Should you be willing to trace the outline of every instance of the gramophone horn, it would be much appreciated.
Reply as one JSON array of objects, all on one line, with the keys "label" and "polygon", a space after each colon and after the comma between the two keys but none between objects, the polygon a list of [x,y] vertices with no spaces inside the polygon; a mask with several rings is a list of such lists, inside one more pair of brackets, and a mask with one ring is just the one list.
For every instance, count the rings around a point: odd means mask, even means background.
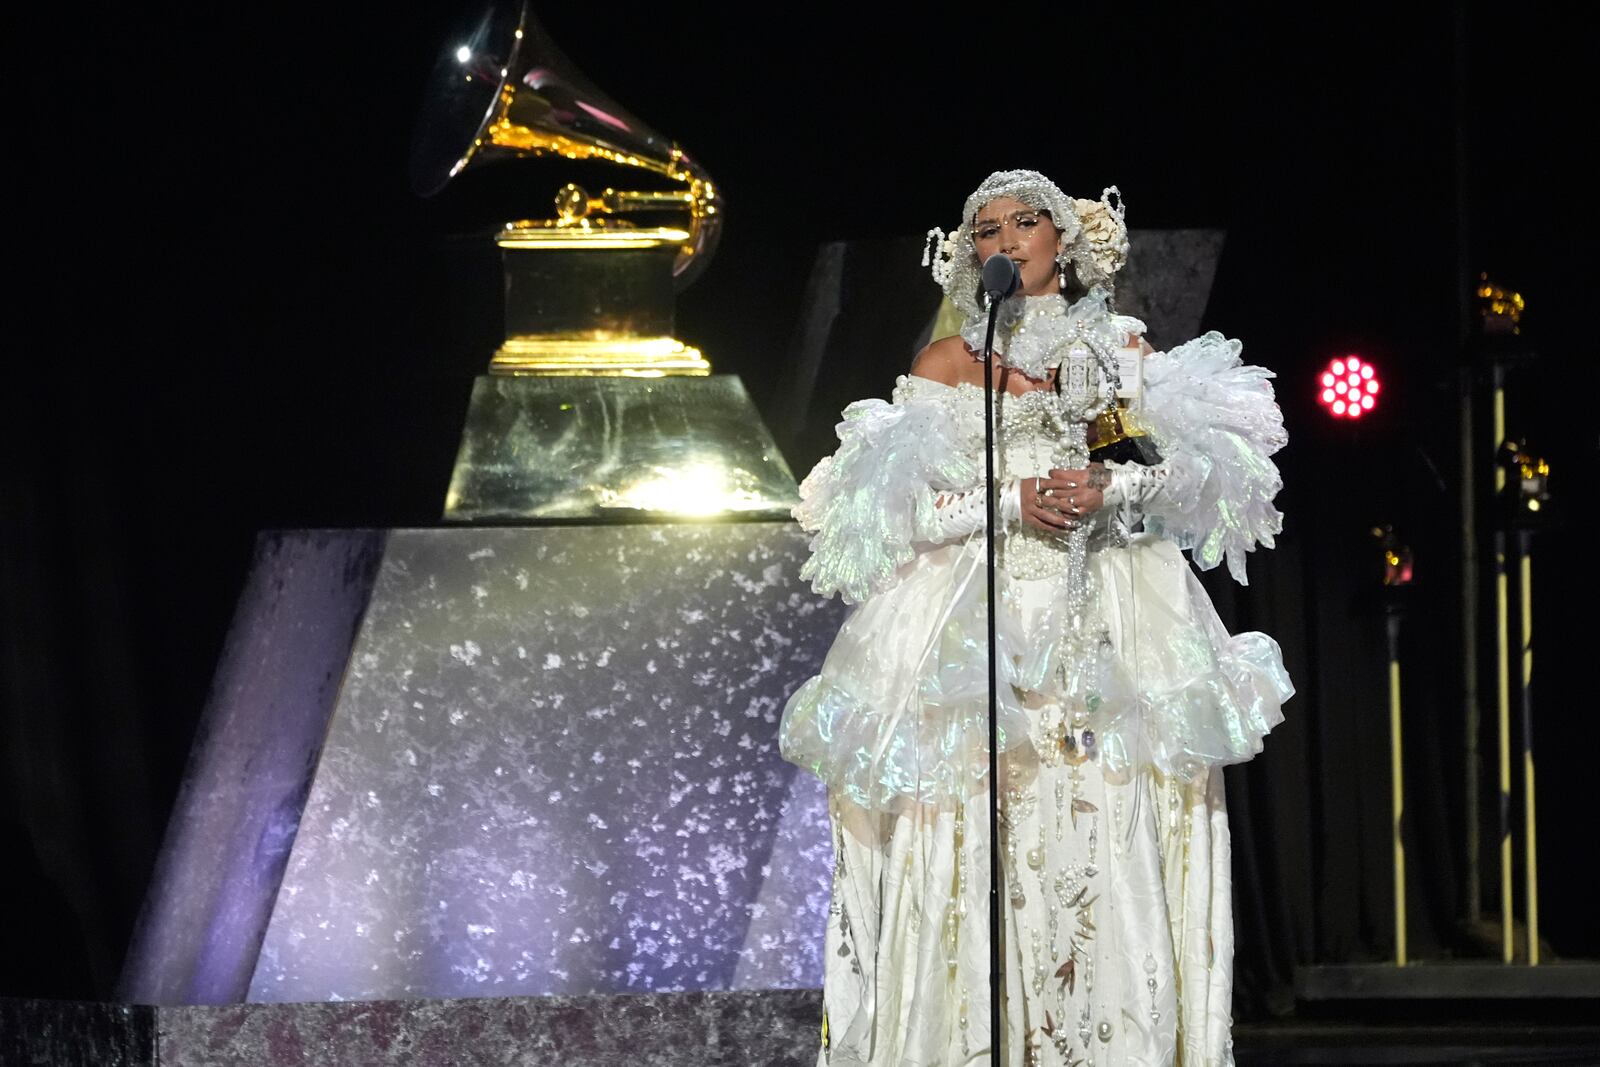
[{"label": "gramophone horn", "polygon": [[721,199],[712,178],[675,143],[659,135],[594,86],[560,51],[532,14],[527,0],[501,0],[491,3],[472,30],[448,48],[435,68],[413,146],[410,175],[418,195],[433,196],[465,170],[511,158],[555,156],[576,160],[599,159],[663,176],[683,185],[681,190],[648,193],[608,190],[595,199],[573,186],[561,192],[557,217],[517,226],[572,226],[595,217],[645,211],[677,210],[686,214],[688,226],[672,271],[680,289],[708,263],[721,228]]}]

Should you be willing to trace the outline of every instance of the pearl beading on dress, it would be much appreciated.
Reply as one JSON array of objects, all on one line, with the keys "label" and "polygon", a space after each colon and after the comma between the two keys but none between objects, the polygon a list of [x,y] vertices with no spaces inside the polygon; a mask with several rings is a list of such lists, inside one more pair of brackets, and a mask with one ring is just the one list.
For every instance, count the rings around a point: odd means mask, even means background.
[{"label": "pearl beading on dress", "polygon": [[[1110,308],[1110,293],[1098,286],[1071,304],[1060,294],[1012,297],[1000,304],[993,346],[1004,364],[1038,381],[1073,356],[1078,356],[1078,372],[1091,374],[1091,380],[1074,382],[1066,392],[1087,401],[1077,415],[1088,420],[1109,404],[1121,385],[1116,353],[1129,333],[1143,333],[1146,327],[1140,320],[1115,314]],[[980,353],[987,337],[987,314],[967,317],[961,331],[962,341],[973,351]]]}]

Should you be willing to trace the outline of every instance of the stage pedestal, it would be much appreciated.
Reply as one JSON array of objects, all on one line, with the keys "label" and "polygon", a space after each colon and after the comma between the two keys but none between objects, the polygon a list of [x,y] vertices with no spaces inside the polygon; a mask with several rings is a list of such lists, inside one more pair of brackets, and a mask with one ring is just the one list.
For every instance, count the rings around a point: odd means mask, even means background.
[{"label": "stage pedestal", "polygon": [[779,758],[775,733],[785,697],[818,668],[845,610],[797,581],[806,539],[792,522],[290,532],[264,535],[123,978],[122,1000],[162,1004],[432,999],[819,987],[831,860],[822,785]]}]

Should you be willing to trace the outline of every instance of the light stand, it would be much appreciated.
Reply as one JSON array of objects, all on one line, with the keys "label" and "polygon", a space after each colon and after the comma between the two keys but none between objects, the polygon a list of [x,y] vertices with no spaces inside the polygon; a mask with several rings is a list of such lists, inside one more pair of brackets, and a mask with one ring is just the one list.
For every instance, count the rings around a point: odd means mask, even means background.
[{"label": "light stand", "polygon": [[1391,526],[1385,525],[1371,531],[1379,539],[1383,559],[1382,600],[1386,623],[1390,731],[1391,819],[1393,866],[1395,965],[1402,967],[1408,964],[1407,931],[1406,859],[1404,844],[1404,830],[1406,822],[1402,740],[1403,731],[1400,636],[1414,573],[1414,561],[1411,549],[1400,542]]}]

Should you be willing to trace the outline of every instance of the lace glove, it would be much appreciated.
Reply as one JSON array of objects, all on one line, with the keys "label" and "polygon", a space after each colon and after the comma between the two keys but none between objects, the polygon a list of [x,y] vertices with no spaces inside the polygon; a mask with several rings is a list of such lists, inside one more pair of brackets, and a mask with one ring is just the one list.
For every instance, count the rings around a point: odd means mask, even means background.
[{"label": "lace glove", "polygon": [[[933,543],[957,540],[985,528],[986,487],[981,485],[976,488],[960,492],[940,492],[936,494],[932,516],[920,531],[921,539]],[[1020,484],[1019,480],[1008,480],[997,487],[999,520],[1002,528],[1021,524]]]},{"label": "lace glove", "polygon": [[1103,463],[1111,480],[1103,491],[1103,508],[1120,510],[1128,514],[1141,515],[1154,506],[1172,498],[1180,487],[1191,487],[1197,473],[1203,481],[1204,472],[1193,470],[1192,465],[1183,461],[1184,457],[1175,456],[1156,464],[1120,463],[1108,460]]}]

